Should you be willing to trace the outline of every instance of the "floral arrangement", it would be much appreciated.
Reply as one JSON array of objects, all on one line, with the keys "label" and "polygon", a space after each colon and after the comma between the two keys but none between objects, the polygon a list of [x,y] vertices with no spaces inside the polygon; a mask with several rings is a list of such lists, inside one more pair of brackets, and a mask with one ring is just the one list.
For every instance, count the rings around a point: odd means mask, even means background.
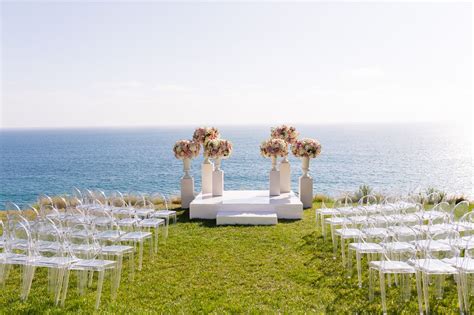
[{"label": "floral arrangement", "polygon": [[283,157],[288,155],[288,148],[287,144],[284,140],[280,139],[268,139],[270,140],[263,141],[260,146],[260,151],[262,156],[267,158],[272,157],[279,157],[277,156]]},{"label": "floral arrangement", "polygon": [[305,139],[298,140],[294,143],[292,145],[291,149],[294,156],[299,157],[305,157],[314,158],[318,156],[321,152],[321,145],[317,140],[308,138],[303,138]]},{"label": "floral arrangement", "polygon": [[196,157],[199,155],[200,149],[201,147],[199,143],[191,140],[180,140],[175,143],[175,144],[173,148],[173,151],[177,159],[191,159]]},{"label": "floral arrangement", "polygon": [[206,141],[204,145],[204,153],[207,157],[212,158],[228,158],[232,153],[232,148],[233,150],[232,143],[229,141],[224,139],[216,138],[218,139],[214,139]]},{"label": "floral arrangement", "polygon": [[218,129],[214,127],[200,127],[196,129],[195,130],[193,136],[193,140],[198,143],[201,144],[205,144],[207,141],[212,140],[219,138],[220,135]]},{"label": "floral arrangement", "polygon": [[271,138],[280,139],[281,139],[290,144],[291,144],[295,143],[299,134],[296,130],[296,128],[292,126],[284,125],[280,125],[282,126],[272,127],[271,130]]}]

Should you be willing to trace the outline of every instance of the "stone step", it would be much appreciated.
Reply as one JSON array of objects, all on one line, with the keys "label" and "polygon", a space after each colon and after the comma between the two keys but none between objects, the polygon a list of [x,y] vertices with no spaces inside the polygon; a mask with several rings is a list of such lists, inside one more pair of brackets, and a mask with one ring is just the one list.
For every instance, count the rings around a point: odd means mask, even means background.
[{"label": "stone step", "polygon": [[263,211],[254,212],[248,211],[218,211],[216,218],[216,224],[219,225],[276,225],[278,222],[277,212]]}]

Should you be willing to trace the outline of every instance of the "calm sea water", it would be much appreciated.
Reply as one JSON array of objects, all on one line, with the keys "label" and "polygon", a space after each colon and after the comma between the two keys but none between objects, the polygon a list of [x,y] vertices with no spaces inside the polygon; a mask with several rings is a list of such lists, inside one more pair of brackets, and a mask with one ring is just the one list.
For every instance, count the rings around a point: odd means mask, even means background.
[{"label": "calm sea water", "polygon": [[[69,193],[76,187],[110,190],[152,192],[160,191],[169,194],[179,194],[179,180],[182,173],[182,162],[174,158],[171,150],[175,140],[190,138],[194,129],[190,127],[173,128],[61,130],[3,130],[0,134],[0,209],[6,201],[13,201],[23,205],[34,202],[39,194],[46,193],[51,195]],[[446,125],[421,124],[417,125],[345,125],[299,126],[300,135],[319,139],[323,148],[321,156],[311,161],[310,172],[314,179],[314,192],[336,195],[346,191],[355,191],[360,184],[368,184],[381,192],[405,193],[416,188],[436,187],[454,193],[462,193],[472,196],[472,139],[469,131]],[[225,189],[268,189],[268,174],[271,162],[259,155],[259,143],[269,136],[269,127],[261,126],[238,127],[220,126],[221,136],[234,142],[234,152],[230,159],[224,160],[222,166],[225,173]],[[297,180],[301,172],[301,162],[290,156],[292,171],[292,188],[297,191]],[[202,157],[192,161],[192,172],[195,179],[196,191],[200,190],[200,168]]]}]

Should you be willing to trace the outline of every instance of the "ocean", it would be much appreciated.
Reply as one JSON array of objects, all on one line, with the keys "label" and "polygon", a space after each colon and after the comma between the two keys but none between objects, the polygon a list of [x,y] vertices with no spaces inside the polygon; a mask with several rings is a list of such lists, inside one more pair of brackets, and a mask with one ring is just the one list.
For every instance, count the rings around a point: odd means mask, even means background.
[{"label": "ocean", "polygon": [[[179,194],[182,162],[174,158],[172,147],[175,141],[192,137],[194,127],[159,127],[153,128],[139,128],[20,130],[0,130],[0,210],[8,200],[23,206],[34,202],[39,194],[57,195],[71,193],[73,188],[98,188],[108,191],[117,190],[127,192],[160,192],[174,195]],[[451,193],[464,194],[472,198],[473,192],[472,137],[469,129],[443,124],[368,124],[308,125],[296,126],[302,137],[318,138],[322,145],[322,154],[317,158],[311,160],[310,174],[314,179],[314,192],[336,196],[346,192],[353,192],[362,184],[368,184],[380,193],[405,194],[416,189],[437,188]],[[225,175],[225,189],[268,189],[268,173],[271,167],[271,161],[260,156],[259,147],[261,141],[268,138],[270,126],[218,126],[222,137],[234,142],[234,152],[230,158],[221,162]],[[297,190],[298,178],[301,174],[301,161],[290,155],[293,190]],[[192,161],[192,174],[195,180],[196,191],[200,191],[200,164],[203,160],[202,156]]]}]

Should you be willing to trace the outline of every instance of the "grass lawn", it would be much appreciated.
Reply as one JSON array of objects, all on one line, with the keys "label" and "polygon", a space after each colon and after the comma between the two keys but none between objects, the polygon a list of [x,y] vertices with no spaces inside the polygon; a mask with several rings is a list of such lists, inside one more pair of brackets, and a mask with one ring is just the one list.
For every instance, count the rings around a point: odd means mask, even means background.
[{"label": "grass lawn", "polygon": [[[137,271],[133,282],[128,280],[128,264],[124,261],[124,270],[117,300],[113,303],[110,299],[110,280],[106,281],[99,313],[147,313],[151,312],[170,313],[239,313],[243,312],[264,313],[381,313],[381,301],[377,289],[374,301],[368,302],[367,273],[365,269],[364,289],[358,289],[356,273],[349,279],[338,256],[334,261],[330,240],[324,241],[319,229],[315,228],[314,210],[309,209],[304,211],[304,219],[299,221],[284,221],[275,226],[267,227],[252,227],[238,226],[216,227],[213,221],[189,221],[187,212],[181,211],[177,224],[170,227],[169,237],[166,243],[161,243],[158,255],[151,257],[149,251],[145,251],[144,267],[142,271]],[[72,275],[65,308],[55,307],[47,290],[45,270],[37,271],[29,299],[21,303],[19,296],[20,281],[17,269],[10,277],[0,299],[0,313],[51,313],[74,312],[93,313],[96,281],[84,296],[77,296],[76,277]],[[414,279],[412,297],[407,303],[400,299],[398,288],[388,289],[388,303],[389,313],[401,313],[414,314],[418,310]],[[448,280],[444,299],[436,300],[433,293],[430,306],[433,313],[458,313],[456,291],[452,280]]]}]

